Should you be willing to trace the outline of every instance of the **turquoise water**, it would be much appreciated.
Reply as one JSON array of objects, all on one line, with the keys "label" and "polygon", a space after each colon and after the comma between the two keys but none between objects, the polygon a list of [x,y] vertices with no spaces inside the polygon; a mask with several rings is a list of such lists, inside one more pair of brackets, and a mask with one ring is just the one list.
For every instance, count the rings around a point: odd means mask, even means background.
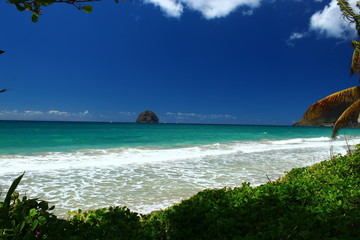
[{"label": "turquoise water", "polygon": [[330,139],[332,128],[273,126],[207,125],[107,123],[52,122],[22,122],[0,121],[0,186],[4,193],[13,180],[22,173],[26,172],[22,182],[18,189],[21,194],[46,200],[55,205],[55,214],[65,217],[68,210],[101,208],[116,205],[127,206],[132,210],[145,213],[167,207],[206,188],[234,187],[239,186],[244,182],[250,182],[253,187],[267,182],[269,178],[274,180],[293,168],[307,166],[330,158],[332,154],[345,154],[350,147],[360,143],[360,129],[343,129],[336,140]]},{"label": "turquoise water", "polygon": [[[325,137],[331,135],[331,128],[312,128],[281,126],[252,126],[228,125],[153,124],[113,123],[90,123],[68,122],[32,122],[0,121],[0,154],[32,154],[42,152],[68,152],[83,149],[105,149],[123,147],[157,146],[158,147],[179,147],[217,143],[224,143],[238,141],[247,141],[274,140],[298,138],[304,138]],[[348,135],[360,135],[360,129],[347,129],[343,131]]]}]

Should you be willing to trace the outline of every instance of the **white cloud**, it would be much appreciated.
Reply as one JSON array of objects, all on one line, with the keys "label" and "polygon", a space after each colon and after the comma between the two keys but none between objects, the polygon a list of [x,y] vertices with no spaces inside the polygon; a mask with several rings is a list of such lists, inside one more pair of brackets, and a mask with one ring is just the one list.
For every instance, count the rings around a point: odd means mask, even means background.
[{"label": "white cloud", "polygon": [[[339,6],[337,4],[337,0],[332,0],[329,4],[324,7],[324,9],[313,14],[310,20],[310,30],[317,32],[326,37],[331,37],[343,39],[350,39],[356,37],[356,32],[353,26],[349,28],[349,22],[343,19]],[[358,9],[355,7],[357,0],[348,0],[352,7],[353,5],[354,11]]]},{"label": "white cloud", "polygon": [[3,110],[1,111],[0,112],[0,116],[3,116],[14,115],[18,114],[18,110],[6,111],[8,110]]},{"label": "white cloud", "polygon": [[211,118],[212,119],[236,119],[236,117],[228,114],[217,114],[213,115],[208,115],[207,117]]},{"label": "white cloud", "polygon": [[306,33],[303,33],[295,32],[291,34],[289,38],[289,40],[294,40],[304,38],[306,35]]},{"label": "white cloud", "polygon": [[176,113],[170,112],[166,112],[166,115],[170,116],[181,117],[179,118],[188,117],[197,117],[201,116],[201,115],[193,113],[182,113],[180,112]]},{"label": "white cloud", "polygon": [[[237,9],[238,7],[243,6],[254,8],[258,7],[260,4],[260,0],[142,0],[146,3],[151,3],[155,5],[160,7],[168,16],[176,17],[180,17],[185,7],[192,10],[199,11],[206,19],[210,19],[222,17],[226,16]],[[254,13],[250,10],[246,12],[251,14]]]},{"label": "white cloud", "polygon": [[195,123],[199,121],[204,122],[216,122],[216,120],[224,121],[225,120],[235,120],[236,118],[237,117],[227,114],[208,114],[210,115],[191,113],[186,113],[178,112],[176,113],[172,112],[168,112],[164,114],[166,115],[165,120],[167,117],[167,121],[171,122],[172,121],[187,122],[191,122]]},{"label": "white cloud", "polygon": [[249,9],[251,10],[243,11],[242,10],[242,14],[245,16],[249,16],[253,15],[254,11],[253,9]]},{"label": "white cloud", "polygon": [[69,115],[69,113],[67,112],[63,112],[55,110],[51,110],[47,112],[48,114],[61,115]]},{"label": "white cloud", "polygon": [[79,112],[79,115],[86,115],[90,113],[88,112],[90,111],[86,110],[83,112]]},{"label": "white cloud", "polygon": [[293,46],[295,45],[294,42],[295,41],[306,37],[310,35],[309,34],[308,32],[293,32],[289,37],[287,41],[287,43],[288,45]]},{"label": "white cloud", "polygon": [[189,117],[188,116],[193,117],[200,116],[194,113],[183,113],[179,112],[177,113],[167,112],[166,115],[179,116],[185,116]]},{"label": "white cloud", "polygon": [[260,0],[181,0],[186,4],[191,8],[191,9],[199,11],[203,14],[205,18],[209,19],[214,18],[223,17],[227,15],[238,8],[240,6],[247,6],[253,8],[258,7],[260,3]]},{"label": "white cloud", "polygon": [[40,111],[37,111],[27,110],[23,112],[25,113],[23,114],[31,116],[38,115],[43,115],[44,113]]},{"label": "white cloud", "polygon": [[174,0],[144,0],[145,3],[151,3],[161,8],[168,16],[175,17],[180,17],[183,11],[183,7],[180,2],[178,2]]},{"label": "white cloud", "polygon": [[133,112],[120,112],[118,113],[124,116],[134,116],[138,114],[134,112]]},{"label": "white cloud", "polygon": [[78,121],[84,120],[89,113],[88,109],[83,112],[75,113],[66,112],[55,110],[44,111],[32,110],[23,110],[25,111],[11,110],[13,111],[2,110],[0,113],[1,120],[48,120],[57,121],[55,120],[64,121],[75,121],[80,120]]}]

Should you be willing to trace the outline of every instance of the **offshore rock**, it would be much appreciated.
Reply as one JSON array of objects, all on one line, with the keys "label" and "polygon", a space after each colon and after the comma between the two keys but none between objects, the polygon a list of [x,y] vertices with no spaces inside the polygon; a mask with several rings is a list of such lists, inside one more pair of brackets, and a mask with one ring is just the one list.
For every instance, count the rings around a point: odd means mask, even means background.
[{"label": "offshore rock", "polygon": [[138,117],[136,121],[136,123],[159,123],[159,119],[154,112],[153,112],[149,110],[142,112]]}]

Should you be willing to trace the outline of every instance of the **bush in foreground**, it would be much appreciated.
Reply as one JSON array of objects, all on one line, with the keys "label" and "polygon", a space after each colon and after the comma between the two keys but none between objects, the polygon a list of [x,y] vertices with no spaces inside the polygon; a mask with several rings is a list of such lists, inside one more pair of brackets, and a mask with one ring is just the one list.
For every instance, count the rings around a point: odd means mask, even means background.
[{"label": "bush in foreground", "polygon": [[[57,239],[167,239],[186,240],[195,239],[360,239],[360,150],[356,149],[351,155],[342,156],[307,167],[293,169],[280,179],[257,187],[251,187],[249,183],[243,183],[241,187],[216,189],[207,189],[180,203],[161,211],[157,211],[146,215],[142,215],[131,211],[125,207],[113,207],[84,212],[80,210],[72,215],[68,220],[62,220],[51,214],[46,202],[35,199],[14,200],[6,209],[7,200],[0,204],[0,239]],[[19,204],[23,206],[19,217]]]}]

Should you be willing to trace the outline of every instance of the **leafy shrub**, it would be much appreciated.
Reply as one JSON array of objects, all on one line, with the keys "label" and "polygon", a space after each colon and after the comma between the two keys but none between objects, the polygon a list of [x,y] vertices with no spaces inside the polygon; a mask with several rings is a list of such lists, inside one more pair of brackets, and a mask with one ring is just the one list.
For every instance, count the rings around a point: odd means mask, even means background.
[{"label": "leafy shrub", "polygon": [[77,212],[73,212],[73,217],[69,221],[72,226],[73,235],[77,236],[76,240],[77,239],[140,239],[140,218],[139,214],[132,212],[126,207],[111,207],[95,210],[91,210],[84,213],[81,209]]},{"label": "leafy shrub", "polygon": [[49,225],[56,220],[56,216],[48,212],[54,209],[54,207],[49,208],[47,201],[41,201],[38,199],[29,199],[25,196],[20,199],[19,194],[14,191],[21,180],[24,174],[23,174],[16,179],[15,179],[6,195],[4,202],[0,202],[0,239],[43,239],[47,238]]}]

